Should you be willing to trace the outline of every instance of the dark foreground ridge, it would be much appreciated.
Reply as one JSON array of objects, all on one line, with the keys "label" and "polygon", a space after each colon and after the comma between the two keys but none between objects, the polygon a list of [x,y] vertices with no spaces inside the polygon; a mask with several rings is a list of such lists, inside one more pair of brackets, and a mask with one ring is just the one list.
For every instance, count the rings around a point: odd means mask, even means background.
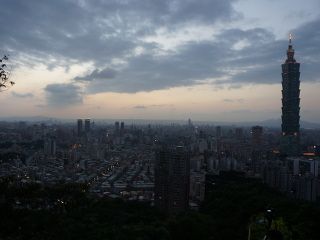
[{"label": "dark foreground ridge", "polygon": [[14,180],[2,179],[0,186],[1,219],[0,226],[0,239],[120,239],[185,239],[247,239],[249,226],[251,227],[252,239],[258,239],[266,233],[266,228],[258,221],[268,207],[273,207],[277,226],[286,239],[316,240],[320,238],[319,226],[320,220],[320,207],[310,203],[291,200],[268,188],[258,181],[244,178],[233,173],[229,173],[221,176],[212,176],[207,179],[207,185],[208,194],[199,212],[190,211],[176,216],[167,216],[147,204],[91,197],[86,191],[86,185],[72,185],[61,184],[49,187],[44,187],[35,184],[19,185]]}]

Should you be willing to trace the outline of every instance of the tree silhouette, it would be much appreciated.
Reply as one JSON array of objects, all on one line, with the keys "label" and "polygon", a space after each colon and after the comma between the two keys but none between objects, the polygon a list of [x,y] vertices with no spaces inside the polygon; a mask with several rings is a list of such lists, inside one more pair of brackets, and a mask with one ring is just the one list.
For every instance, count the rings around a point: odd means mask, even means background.
[{"label": "tree silhouette", "polygon": [[15,84],[14,82],[9,80],[10,73],[11,72],[7,70],[8,68],[6,63],[7,63],[9,59],[8,58],[5,54],[0,60],[0,92],[8,89],[9,87],[14,85]]}]

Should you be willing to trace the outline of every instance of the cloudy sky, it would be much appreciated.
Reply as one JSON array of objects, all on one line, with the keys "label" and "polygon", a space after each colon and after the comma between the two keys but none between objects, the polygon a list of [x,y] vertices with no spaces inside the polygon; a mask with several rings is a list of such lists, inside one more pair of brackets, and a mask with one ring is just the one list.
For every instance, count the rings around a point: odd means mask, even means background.
[{"label": "cloudy sky", "polygon": [[16,85],[0,94],[1,108],[1,116],[32,116],[39,115],[52,117],[73,118],[87,117],[94,118],[167,119],[184,119],[222,121],[244,121],[280,118],[281,100],[281,64],[285,58],[289,32],[294,35],[293,45],[296,51],[296,58],[301,64],[301,110],[302,120],[320,122],[320,75],[318,70],[320,59],[320,0],[127,0],[2,0],[0,11],[0,54],[10,54],[11,80],[15,81]]}]

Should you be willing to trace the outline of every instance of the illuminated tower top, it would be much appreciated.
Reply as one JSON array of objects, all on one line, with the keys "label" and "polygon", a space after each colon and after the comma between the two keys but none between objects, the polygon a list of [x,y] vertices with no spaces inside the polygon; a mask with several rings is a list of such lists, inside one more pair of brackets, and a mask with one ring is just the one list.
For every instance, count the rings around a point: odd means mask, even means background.
[{"label": "illuminated tower top", "polygon": [[294,50],[292,46],[292,34],[290,34],[289,37],[289,43],[287,53],[287,58],[286,63],[294,63],[297,61],[294,58]]}]

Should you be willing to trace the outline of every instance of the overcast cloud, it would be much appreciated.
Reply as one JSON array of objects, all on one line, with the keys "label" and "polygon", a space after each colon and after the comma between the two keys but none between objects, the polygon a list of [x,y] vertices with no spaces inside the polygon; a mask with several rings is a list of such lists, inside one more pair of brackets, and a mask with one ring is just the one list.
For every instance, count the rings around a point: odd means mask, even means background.
[{"label": "overcast cloud", "polygon": [[47,105],[50,107],[66,107],[72,105],[78,105],[82,104],[83,100],[83,94],[80,87],[76,85],[72,84],[48,84],[45,89],[44,88],[47,101]]},{"label": "overcast cloud", "polygon": [[[78,84],[83,84],[85,94],[105,92],[122,92],[131,93],[164,89],[181,86],[189,86],[209,82],[217,86],[239,87],[245,84],[272,84],[280,82],[280,63],[284,61],[287,41],[277,40],[270,30],[261,28],[241,29],[232,27],[221,29],[209,39],[196,39],[189,41],[182,41],[173,49],[164,49],[158,42],[145,41],[147,37],[155,36],[159,28],[171,35],[182,29],[188,32],[188,26],[209,27],[213,28],[221,23],[231,23],[242,17],[232,6],[233,1],[217,0],[163,0],[159,1],[147,0],[110,0],[106,1],[100,0],[5,0],[1,2],[0,14],[1,30],[0,41],[2,45],[1,49],[22,61],[30,56],[52,68],[61,65],[68,69],[68,61],[81,63],[92,62],[93,68],[88,69],[87,73],[78,76],[64,84],[50,84],[45,89],[48,105],[59,106],[82,103],[83,94]],[[320,18],[292,30],[296,38],[294,42],[297,60],[303,62],[301,81],[318,81],[318,63],[320,59],[319,43],[320,37]],[[49,58],[55,59],[54,63],[48,61]]]}]

